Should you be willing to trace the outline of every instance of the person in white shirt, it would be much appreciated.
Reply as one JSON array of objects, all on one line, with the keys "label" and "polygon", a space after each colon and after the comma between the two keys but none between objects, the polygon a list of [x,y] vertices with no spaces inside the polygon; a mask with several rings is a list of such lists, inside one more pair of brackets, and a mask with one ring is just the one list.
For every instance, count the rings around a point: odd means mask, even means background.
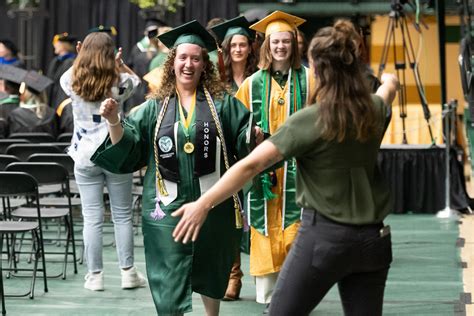
[{"label": "person in white shirt", "polygon": [[122,288],[133,288],[145,286],[146,280],[134,265],[132,211],[132,174],[114,174],[93,164],[90,159],[97,148],[106,138],[108,131],[107,125],[115,126],[122,123],[120,115],[113,121],[103,120],[99,114],[100,103],[107,98],[113,98],[121,103],[131,96],[140,82],[139,77],[125,65],[121,58],[121,48],[115,55],[115,46],[111,37],[103,32],[95,32],[89,34],[85,39],[83,44],[78,44],[78,55],[72,67],[64,73],[60,80],[61,86],[65,92],[72,100],[74,119],[74,131],[68,153],[75,160],[75,177],[80,192],[84,222],[83,233],[86,259],[88,270],[84,287],[90,290],[99,291],[104,290],[102,250],[102,230],[104,214],[103,192],[104,184],[107,186],[114,226],[118,257],[122,276]]}]

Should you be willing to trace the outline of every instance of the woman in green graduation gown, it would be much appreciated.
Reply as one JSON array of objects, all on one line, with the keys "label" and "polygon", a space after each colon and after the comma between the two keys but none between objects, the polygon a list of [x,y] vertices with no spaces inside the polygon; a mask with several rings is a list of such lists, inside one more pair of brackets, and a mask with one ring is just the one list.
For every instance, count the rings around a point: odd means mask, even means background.
[{"label": "woman in green graduation gown", "polygon": [[194,243],[185,245],[174,241],[171,233],[180,219],[169,215],[185,203],[195,200],[217,181],[234,160],[246,154],[246,135],[250,114],[240,102],[226,93],[216,74],[213,64],[209,61],[208,52],[215,49],[215,40],[197,21],[192,21],[159,36],[160,40],[171,49],[164,65],[164,77],[156,95],[140,106],[122,123],[119,118],[117,104],[113,99],[106,99],[101,106],[101,114],[109,123],[109,137],[91,159],[97,164],[113,172],[129,172],[148,166],[144,180],[143,203],[143,229],[148,280],[157,311],[161,315],[178,315],[192,311],[192,292],[201,293],[207,315],[218,315],[220,299],[224,296],[238,238],[238,229],[242,224],[238,199],[235,195],[216,208],[212,215],[208,217],[201,229],[201,235]]},{"label": "woman in green graduation gown", "polygon": [[[225,84],[228,90],[234,95],[244,80],[256,71],[256,56],[252,44],[255,37],[255,31],[249,29],[250,24],[244,16],[239,16],[212,27],[211,29],[217,37],[222,49],[223,67],[219,64],[220,77]],[[223,300],[233,301],[239,299],[242,286],[242,280],[243,274],[241,267],[240,244],[236,250],[236,255],[229,279],[229,283]],[[246,248],[246,252],[249,253],[249,231],[244,236],[243,246]]]}]

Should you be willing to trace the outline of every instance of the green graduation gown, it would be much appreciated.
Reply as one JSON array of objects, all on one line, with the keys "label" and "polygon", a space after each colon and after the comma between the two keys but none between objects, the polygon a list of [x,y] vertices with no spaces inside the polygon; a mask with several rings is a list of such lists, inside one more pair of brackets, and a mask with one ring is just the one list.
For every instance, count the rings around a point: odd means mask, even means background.
[{"label": "green graduation gown", "polygon": [[[187,138],[179,121],[179,109],[175,110],[174,130],[179,174],[179,180],[175,183],[165,181],[170,196],[161,199],[160,205],[166,216],[160,220],[154,220],[151,215],[155,209],[156,185],[154,151],[154,134],[157,118],[163,102],[149,100],[144,103],[125,120],[123,138],[113,146],[108,139],[101,145],[92,158],[94,163],[116,173],[128,173],[147,165],[144,181],[142,219],[147,275],[154,302],[159,314],[172,314],[190,312],[192,308],[192,291],[220,300],[224,296],[239,237],[239,231],[236,227],[234,206],[232,198],[215,207],[209,214],[202,227],[197,242],[185,244],[175,242],[172,237],[172,232],[180,219],[169,215],[184,204],[195,200],[216,181],[209,175],[197,177],[195,167],[195,152],[188,154],[182,150]],[[221,100],[213,100],[222,125],[230,163],[247,154],[245,138],[250,112],[234,97],[227,95]],[[216,150],[215,156],[217,179],[225,172],[225,168],[222,151]],[[195,113],[208,106],[202,90],[197,92]],[[196,124],[193,119],[188,136],[194,144],[196,139]],[[176,104],[171,97],[167,111]]]}]

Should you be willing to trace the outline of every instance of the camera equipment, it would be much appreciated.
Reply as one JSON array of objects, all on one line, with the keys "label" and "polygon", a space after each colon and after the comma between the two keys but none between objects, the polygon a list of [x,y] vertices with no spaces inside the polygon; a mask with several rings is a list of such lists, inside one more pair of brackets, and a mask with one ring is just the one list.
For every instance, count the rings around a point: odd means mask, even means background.
[{"label": "camera equipment", "polygon": [[[429,123],[431,115],[424,89],[421,80],[418,68],[418,62],[416,58],[408,27],[408,23],[404,9],[404,4],[413,5],[407,0],[391,0],[391,11],[389,15],[389,21],[385,36],[381,60],[379,68],[378,77],[380,79],[386,65],[390,49],[393,49],[393,57],[395,65],[396,75],[400,83],[400,87],[398,90],[398,97],[403,136],[402,143],[407,144],[405,120],[407,116],[406,76],[405,71],[407,67],[407,62],[414,75],[416,87],[424,113],[424,117],[427,122],[429,132],[432,143],[434,143],[434,139],[431,127]],[[402,53],[400,57],[397,53],[396,34],[396,28],[400,28],[401,33]],[[415,24],[415,28],[420,32],[419,26]]]}]

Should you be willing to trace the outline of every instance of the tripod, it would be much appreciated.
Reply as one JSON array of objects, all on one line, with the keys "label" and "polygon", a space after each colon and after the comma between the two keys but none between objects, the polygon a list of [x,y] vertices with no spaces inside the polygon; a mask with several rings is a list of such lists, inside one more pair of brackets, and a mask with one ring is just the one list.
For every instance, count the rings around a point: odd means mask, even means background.
[{"label": "tripod", "polygon": [[[400,83],[398,91],[398,98],[400,113],[400,117],[402,120],[402,128],[403,136],[402,143],[407,144],[406,126],[405,121],[407,117],[407,104],[406,81],[406,75],[407,61],[414,76],[417,90],[424,113],[424,117],[427,122],[429,132],[431,141],[434,145],[434,139],[431,127],[429,123],[431,115],[426,98],[425,93],[420,76],[413,46],[408,28],[407,19],[403,9],[403,3],[408,2],[401,0],[392,0],[391,7],[392,9],[389,15],[389,21],[384,40],[381,60],[379,68],[378,77],[380,79],[386,65],[389,53],[391,47],[393,50],[393,57],[395,65],[396,75]],[[400,27],[402,46],[402,54],[398,57],[396,46],[396,29]]]}]

